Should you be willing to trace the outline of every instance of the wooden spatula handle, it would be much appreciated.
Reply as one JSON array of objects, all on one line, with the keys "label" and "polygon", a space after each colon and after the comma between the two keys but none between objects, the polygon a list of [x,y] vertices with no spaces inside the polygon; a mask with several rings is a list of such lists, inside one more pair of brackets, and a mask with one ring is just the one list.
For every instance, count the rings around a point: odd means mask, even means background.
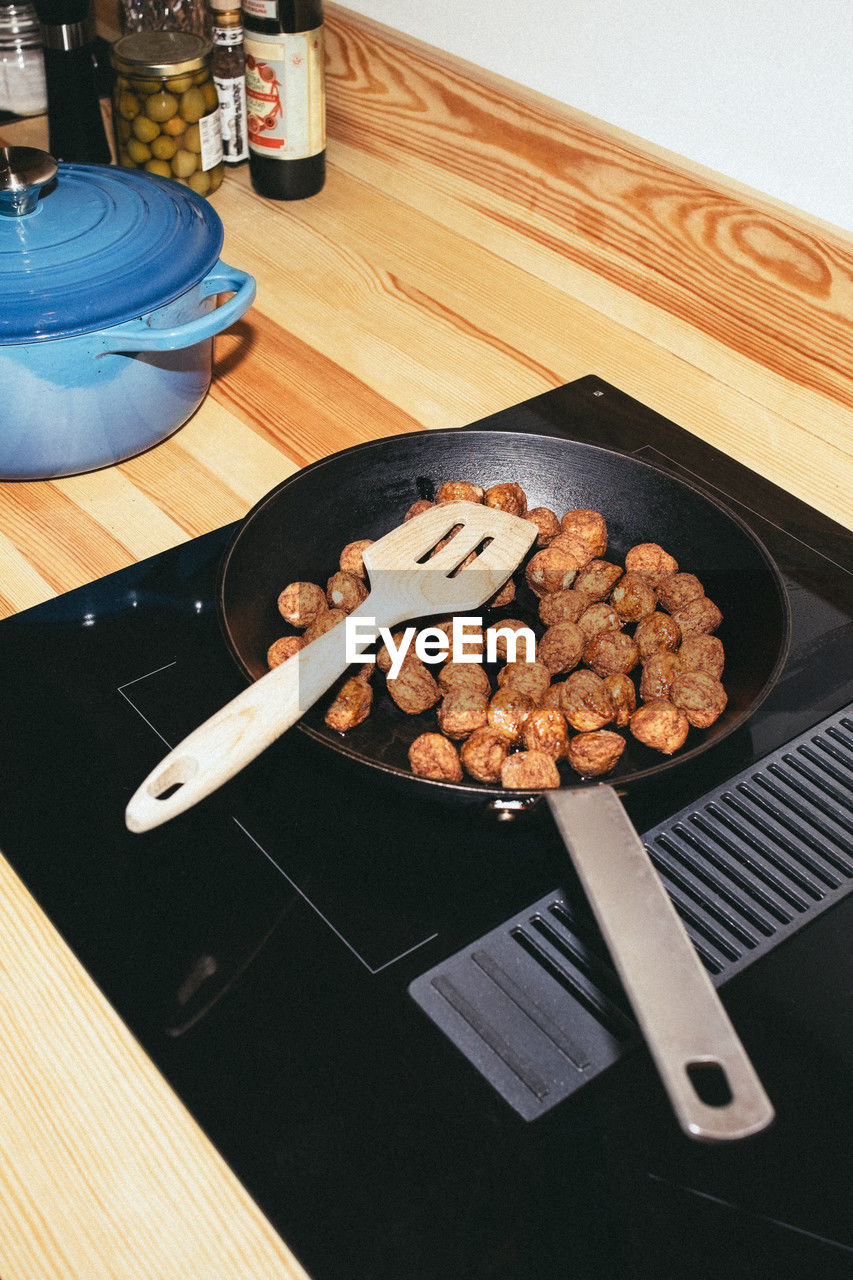
[{"label": "wooden spatula handle", "polygon": [[[345,626],[339,625],[314,640],[311,644],[249,686],[189,735],[161,761],[137,789],[127,807],[125,817],[129,831],[145,832],[189,809],[233,777],[297,721],[347,669]],[[356,613],[374,618],[375,607],[369,597]],[[361,632],[366,635],[369,629],[362,623]]]}]

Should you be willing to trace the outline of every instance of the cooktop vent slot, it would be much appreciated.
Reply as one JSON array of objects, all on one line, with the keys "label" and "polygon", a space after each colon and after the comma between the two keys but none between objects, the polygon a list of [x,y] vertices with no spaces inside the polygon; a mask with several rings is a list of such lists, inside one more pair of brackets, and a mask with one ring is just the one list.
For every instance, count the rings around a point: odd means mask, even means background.
[{"label": "cooktop vent slot", "polygon": [[[644,843],[713,982],[718,986],[848,894],[853,886],[853,720],[847,707],[642,836]],[[628,1003],[585,902],[571,902],[558,889],[418,978],[408,988],[415,1001],[521,1116],[534,1120],[641,1043]]]}]

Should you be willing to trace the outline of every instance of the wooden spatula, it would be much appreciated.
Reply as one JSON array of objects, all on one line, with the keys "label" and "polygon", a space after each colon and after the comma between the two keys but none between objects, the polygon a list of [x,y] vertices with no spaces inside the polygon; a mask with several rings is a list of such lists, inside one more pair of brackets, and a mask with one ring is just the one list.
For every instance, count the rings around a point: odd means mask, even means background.
[{"label": "wooden spatula", "polygon": [[[438,505],[390,532],[365,550],[364,559],[371,586],[370,595],[349,617],[360,619],[359,634],[362,638],[416,617],[466,612],[481,606],[498,591],[526,554],[537,534],[535,523],[469,501]],[[183,740],[146,778],[126,806],[126,826],[135,833],[150,830],[193,806],[238,773],[292,725],[331,687],[347,668],[345,627],[339,624],[246,689]],[[457,530],[447,545],[430,557],[430,552],[457,526]],[[459,568],[474,551],[479,551],[472,563]],[[270,583],[271,594],[280,585]]]}]

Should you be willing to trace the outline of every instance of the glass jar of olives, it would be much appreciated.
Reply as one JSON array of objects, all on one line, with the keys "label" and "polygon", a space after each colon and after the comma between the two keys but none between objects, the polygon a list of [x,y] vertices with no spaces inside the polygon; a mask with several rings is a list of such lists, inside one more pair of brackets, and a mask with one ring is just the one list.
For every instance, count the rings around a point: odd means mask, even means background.
[{"label": "glass jar of olives", "polygon": [[211,43],[200,36],[185,32],[156,30],[133,33],[120,38],[113,47],[112,62],[117,73],[113,95],[113,125],[119,163],[183,182],[201,195],[208,196],[221,185],[223,169],[218,96],[211,74]]}]

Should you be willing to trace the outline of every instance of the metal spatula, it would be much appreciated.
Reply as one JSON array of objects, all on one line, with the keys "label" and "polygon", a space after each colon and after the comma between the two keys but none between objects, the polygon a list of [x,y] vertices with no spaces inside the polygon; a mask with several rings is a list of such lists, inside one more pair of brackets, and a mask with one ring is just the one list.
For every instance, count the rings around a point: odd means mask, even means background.
[{"label": "metal spatula", "polygon": [[[359,637],[378,636],[380,627],[390,628],[411,618],[464,612],[480,607],[498,591],[528,551],[538,532],[534,523],[479,504],[460,502],[439,505],[408,521],[372,544],[363,555],[372,591],[350,617],[359,619]],[[227,782],[286,731],[331,687],[347,668],[345,627],[339,624],[254,683],[194,731],[151,772],[132,797],[126,809],[126,826],[135,833],[149,830],[183,812]],[[430,557],[430,552],[457,526],[457,530],[447,545]],[[480,549],[473,562],[460,568],[470,555]],[[271,594],[280,585],[270,583]]]}]

